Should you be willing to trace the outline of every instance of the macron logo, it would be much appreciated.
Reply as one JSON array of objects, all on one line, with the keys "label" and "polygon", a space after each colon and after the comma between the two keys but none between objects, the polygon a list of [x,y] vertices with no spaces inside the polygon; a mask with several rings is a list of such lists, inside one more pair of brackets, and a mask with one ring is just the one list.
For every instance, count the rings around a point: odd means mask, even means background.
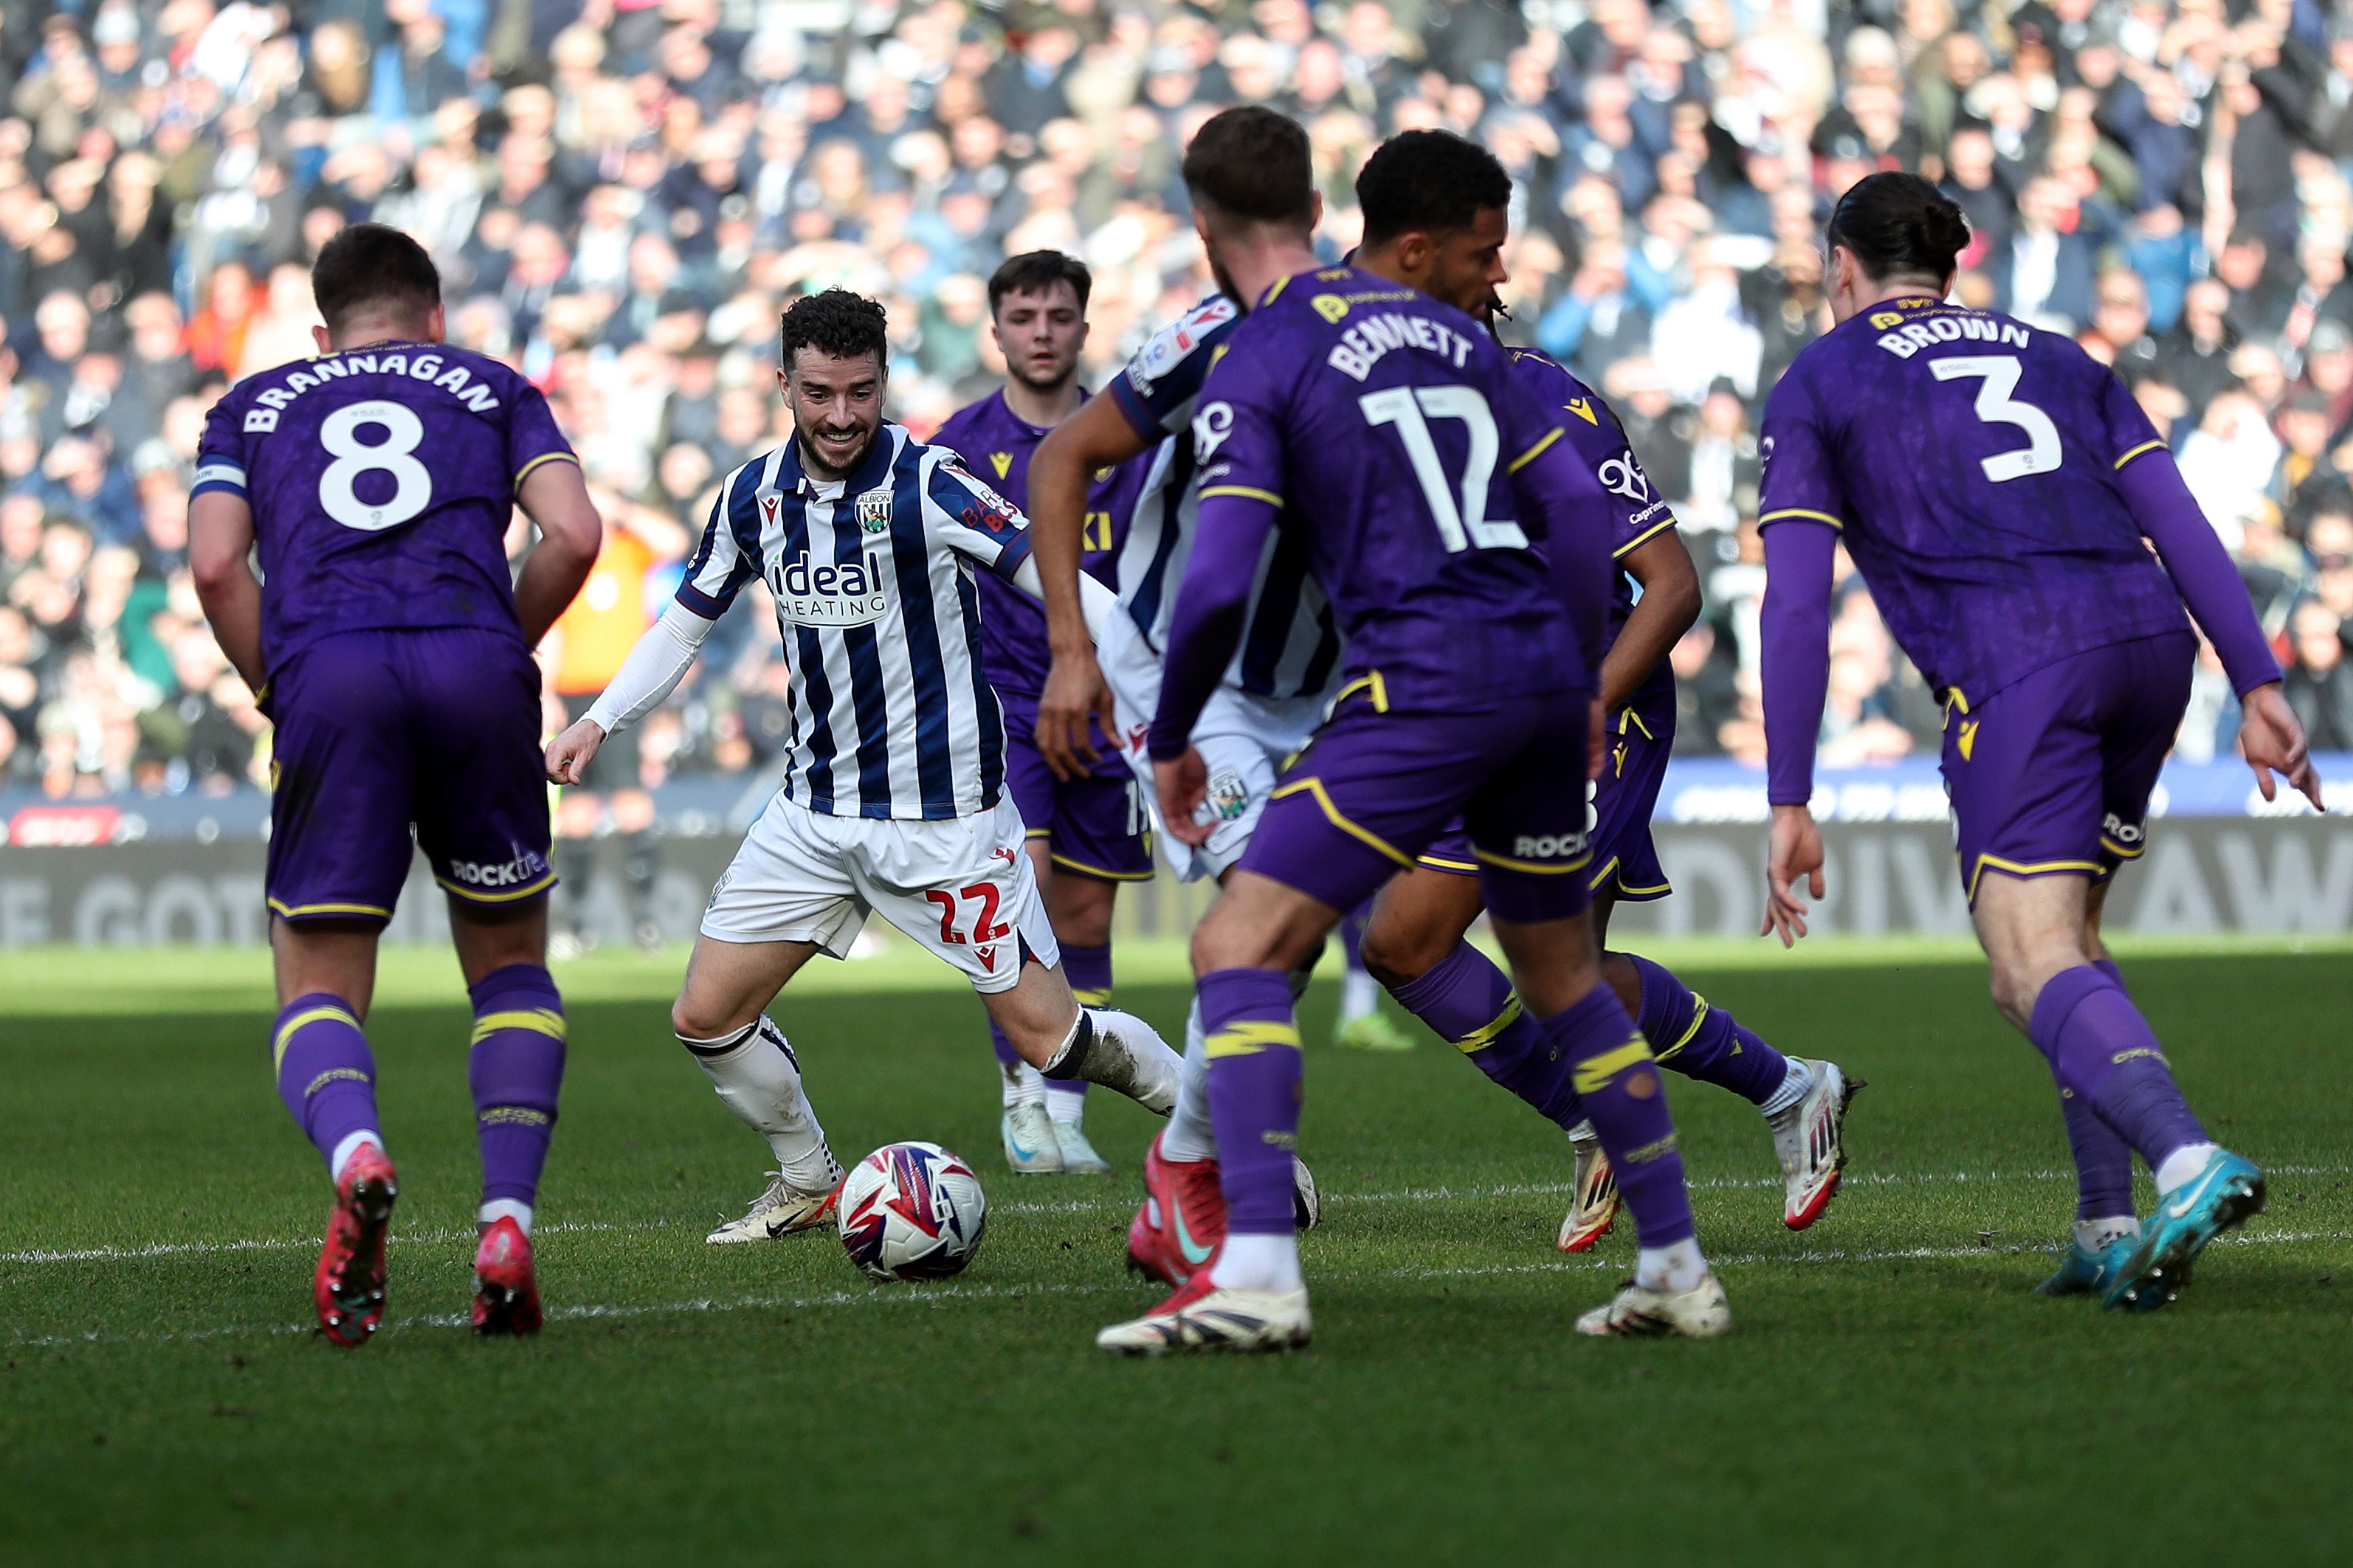
[{"label": "macron logo", "polygon": [[806,549],[796,558],[778,566],[770,582],[781,621],[816,627],[844,627],[872,624],[889,613],[886,580],[871,556],[852,563],[811,564]]}]

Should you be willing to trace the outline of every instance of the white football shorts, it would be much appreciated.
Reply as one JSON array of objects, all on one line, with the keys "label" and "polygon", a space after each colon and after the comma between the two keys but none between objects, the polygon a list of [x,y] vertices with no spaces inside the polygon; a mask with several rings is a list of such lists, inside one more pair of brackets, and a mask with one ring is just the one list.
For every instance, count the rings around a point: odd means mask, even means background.
[{"label": "white football shorts", "polygon": [[1146,731],[1158,703],[1161,667],[1143,638],[1123,615],[1115,627],[1098,632],[1098,661],[1115,700],[1123,753],[1140,779],[1158,832],[1156,841],[1182,881],[1219,877],[1240,858],[1281,772],[1305,747],[1323,720],[1325,700],[1323,694],[1287,699],[1262,698],[1220,683],[1197,722],[1191,738],[1208,767],[1207,795],[1195,821],[1213,825],[1208,841],[1198,850],[1168,834],[1159,817],[1154,765],[1146,749]]},{"label": "white football shorts", "polygon": [[1008,795],[991,811],[945,821],[882,820],[820,815],[779,795],[773,797],[715,886],[701,930],[710,939],[735,942],[807,941],[833,958],[845,958],[871,912],[879,912],[892,926],[965,973],[977,993],[995,994],[1015,986],[1021,972],[1023,945],[1044,965],[1056,966],[1060,957],[1025,847],[1025,825]]}]

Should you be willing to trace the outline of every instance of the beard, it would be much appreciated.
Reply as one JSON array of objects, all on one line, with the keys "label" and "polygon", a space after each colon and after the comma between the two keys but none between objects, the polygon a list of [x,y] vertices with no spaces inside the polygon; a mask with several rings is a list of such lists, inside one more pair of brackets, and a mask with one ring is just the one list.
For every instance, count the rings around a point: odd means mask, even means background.
[{"label": "beard", "polygon": [[1008,359],[1008,373],[1009,379],[1016,381],[1030,391],[1044,396],[1050,396],[1064,390],[1076,376],[1079,367],[1077,359],[1074,355],[1068,365],[1050,380],[1041,380],[1029,373],[1023,362]]},{"label": "beard", "polygon": [[864,437],[849,460],[838,468],[797,428],[795,437],[804,468],[818,478],[835,480],[846,479],[864,464],[871,453],[881,427],[880,421],[863,433]]}]

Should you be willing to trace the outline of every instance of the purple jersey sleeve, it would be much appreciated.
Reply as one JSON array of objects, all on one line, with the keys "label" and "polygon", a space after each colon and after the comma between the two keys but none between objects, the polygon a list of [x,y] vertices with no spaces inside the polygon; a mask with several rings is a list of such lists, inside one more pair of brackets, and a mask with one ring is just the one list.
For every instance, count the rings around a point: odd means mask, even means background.
[{"label": "purple jersey sleeve", "polygon": [[1821,415],[1811,391],[1800,374],[1785,374],[1767,397],[1760,442],[1763,468],[1758,520],[1760,528],[1790,520],[1810,521],[1843,530],[1845,502]]},{"label": "purple jersey sleeve", "polygon": [[526,476],[543,463],[558,460],[577,461],[575,452],[559,430],[548,401],[537,387],[519,382],[507,434],[507,457],[518,490]]},{"label": "purple jersey sleeve", "polygon": [[1210,369],[1222,355],[1224,344],[1242,317],[1233,302],[1221,295],[1202,301],[1151,338],[1111,384],[1111,393],[1139,436],[1151,439],[1181,433],[1191,421],[1194,405]]},{"label": "purple jersey sleeve", "polygon": [[2279,666],[2263,635],[2244,583],[2168,453],[2152,440],[2155,450],[2129,448],[2118,477],[2119,488],[2138,526],[2154,545],[2175,586],[2216,651],[2238,696],[2282,678]]},{"label": "purple jersey sleeve", "polygon": [[234,390],[217,398],[207,416],[190,492],[191,497],[219,491],[248,500],[248,481],[242,421],[242,402]]},{"label": "purple jersey sleeve", "polygon": [[1810,801],[1816,749],[1828,688],[1831,611],[1837,531],[1816,519],[1789,519],[1792,524],[1764,534],[1768,587],[1760,611],[1760,673],[1767,751],[1768,800],[1772,805],[1806,805]]}]

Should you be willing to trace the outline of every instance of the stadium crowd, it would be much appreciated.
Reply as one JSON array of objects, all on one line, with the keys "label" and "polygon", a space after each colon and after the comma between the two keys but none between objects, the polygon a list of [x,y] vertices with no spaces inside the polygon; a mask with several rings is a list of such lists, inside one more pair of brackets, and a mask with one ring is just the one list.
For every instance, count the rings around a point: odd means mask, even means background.
[{"label": "stadium crowd", "polygon": [[[895,340],[891,412],[922,434],[997,383],[984,280],[1007,255],[1059,247],[1094,268],[1091,385],[1210,287],[1176,168],[1190,130],[1223,104],[1265,101],[1311,131],[1335,260],[1356,238],[1352,174],[1382,136],[1437,125],[1481,139],[1518,177],[1507,333],[1557,355],[1608,393],[1700,563],[1708,613],[1672,653],[1684,703],[1679,751],[1760,760],[1757,411],[1777,374],[1826,325],[1818,228],[1834,196],[1874,169],[1915,169],[1944,184],[1976,228],[1957,293],[2075,337],[2133,385],[2242,570],[2316,750],[2353,750],[2353,14],[2306,0],[1589,0],[901,3],[885,0],[0,0],[0,784],[58,798],[267,785],[269,726],[205,629],[186,569],[186,491],[206,408],[231,380],[312,353],[307,263],[343,224],[373,216],[416,233],[443,268],[451,340],[511,361],[547,390],[609,524],[596,574],[545,649],[551,724],[600,689],[670,593],[721,474],[783,437],[772,378],[777,311],[794,294],[839,283],[886,300]],[[712,637],[701,668],[641,732],[638,780],[758,768],[777,752],[788,721],[765,601],[755,589]],[[1841,765],[1934,752],[1941,715],[1849,569],[1837,620],[1822,760]],[[2235,700],[2210,656],[2177,752],[2205,761],[2236,731]],[[628,792],[572,806],[566,834],[644,830],[652,807]]]}]

